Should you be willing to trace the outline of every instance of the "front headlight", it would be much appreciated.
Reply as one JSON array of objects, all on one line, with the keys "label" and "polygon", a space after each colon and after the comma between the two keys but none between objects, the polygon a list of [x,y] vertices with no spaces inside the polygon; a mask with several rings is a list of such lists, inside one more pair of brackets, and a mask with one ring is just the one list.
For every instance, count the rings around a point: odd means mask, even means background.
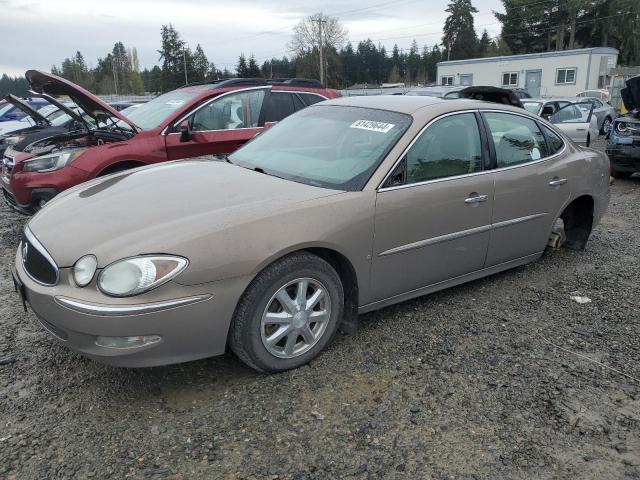
[{"label": "front headlight", "polygon": [[163,284],[173,278],[185,269],[188,264],[187,259],[181,257],[161,255],[153,256],[149,255],[131,258],[117,261],[104,268],[98,278],[98,288],[107,295],[117,297],[125,297],[137,295],[146,292]]},{"label": "front headlight", "polygon": [[620,121],[616,121],[614,128],[617,134],[624,136],[632,135],[636,135],[640,133],[640,123]]},{"label": "front headlight", "polygon": [[28,172],[48,172],[57,170],[63,168],[82,153],[83,153],[85,149],[78,149],[71,151],[64,151],[38,157],[34,159],[28,160],[23,163],[23,171]]}]

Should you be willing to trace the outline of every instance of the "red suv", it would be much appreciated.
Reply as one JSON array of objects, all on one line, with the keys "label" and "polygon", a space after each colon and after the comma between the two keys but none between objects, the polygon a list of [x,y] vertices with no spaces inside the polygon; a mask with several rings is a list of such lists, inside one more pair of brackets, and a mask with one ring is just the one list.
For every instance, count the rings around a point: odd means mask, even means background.
[{"label": "red suv", "polygon": [[[126,117],[86,90],[68,81],[48,73],[30,70],[25,75],[33,90],[63,110],[78,123],[81,129],[32,142],[20,151],[8,147],[3,160],[1,182],[5,198],[11,207],[23,213],[32,214],[57,194],[68,188],[96,177],[131,168],[171,160],[231,153],[268,126],[305,107],[323,100],[340,96],[338,91],[323,88],[315,80],[293,79],[270,83],[263,79],[232,79],[210,84],[191,85],[169,92],[129,110]],[[86,115],[80,115],[52,97],[61,95],[68,96]]]}]

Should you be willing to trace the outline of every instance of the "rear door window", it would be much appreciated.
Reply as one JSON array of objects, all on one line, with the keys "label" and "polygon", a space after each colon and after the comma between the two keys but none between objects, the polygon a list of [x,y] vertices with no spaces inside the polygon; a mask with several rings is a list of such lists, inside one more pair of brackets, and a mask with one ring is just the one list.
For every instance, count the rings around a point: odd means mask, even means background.
[{"label": "rear door window", "polygon": [[325,98],[321,96],[316,94],[300,92],[299,95],[303,102],[308,106],[318,103],[324,100],[325,100]]},{"label": "rear door window", "polygon": [[516,114],[490,112],[483,113],[486,120],[495,148],[497,167],[501,168],[513,166],[539,160],[548,156],[548,151],[544,135],[534,120]]},{"label": "rear door window", "polygon": [[293,113],[295,112],[294,99],[295,94],[287,92],[280,92],[272,91],[267,101],[266,108],[266,113],[265,122],[277,122],[282,120]]}]

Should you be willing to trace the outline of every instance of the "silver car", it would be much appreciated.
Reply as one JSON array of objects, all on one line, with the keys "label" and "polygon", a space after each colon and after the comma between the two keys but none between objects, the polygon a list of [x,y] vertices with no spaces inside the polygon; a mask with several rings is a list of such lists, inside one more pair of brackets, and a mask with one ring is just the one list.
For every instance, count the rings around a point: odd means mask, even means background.
[{"label": "silver car", "polygon": [[594,106],[591,99],[581,99],[573,97],[567,98],[537,98],[525,99],[522,101],[524,108],[528,111],[544,118],[566,133],[573,141],[580,145],[590,146],[592,140],[598,139],[599,130],[597,118],[594,114]]},{"label": "silver car", "polygon": [[604,154],[581,148],[549,123],[519,108],[476,101],[401,96],[345,97],[313,106],[287,118],[223,161],[191,160],[140,168],[97,179],[64,192],[28,222],[15,258],[13,273],[16,287],[41,324],[62,344],[93,359],[115,365],[136,367],[174,363],[222,354],[228,344],[240,359],[258,371],[275,372],[297,367],[311,360],[327,346],[341,324],[353,325],[359,314],[538,260],[549,241],[582,250],[609,202],[609,162]]}]

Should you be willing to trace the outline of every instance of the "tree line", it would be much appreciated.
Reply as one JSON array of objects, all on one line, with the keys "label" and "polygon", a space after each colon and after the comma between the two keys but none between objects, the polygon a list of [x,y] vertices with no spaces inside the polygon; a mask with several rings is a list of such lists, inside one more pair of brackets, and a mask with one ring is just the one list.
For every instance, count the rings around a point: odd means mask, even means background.
[{"label": "tree line", "polygon": [[[493,12],[501,27],[501,33],[492,39],[486,29],[478,36],[474,22],[474,14],[478,12],[470,0],[451,0],[446,9],[446,18],[440,43],[420,46],[415,39],[407,50],[396,45],[389,51],[381,44],[369,39],[353,44],[347,41],[347,31],[338,19],[317,14],[302,20],[294,29],[292,40],[288,46],[291,55],[258,61],[253,54],[240,54],[234,70],[219,69],[209,60],[200,44],[192,50],[172,25],[163,25],[160,30],[159,65],[140,70],[136,48],[126,48],[122,42],[115,43],[111,52],[98,59],[95,67],[89,67],[80,51],[52,67],[52,72],[99,94],[137,94],[145,92],[165,92],[188,83],[213,81],[234,76],[249,77],[284,78],[297,77],[320,78],[320,50],[322,46],[324,79],[328,86],[342,88],[357,84],[379,84],[384,82],[431,83],[436,81],[437,63],[441,61],[600,46],[610,46],[620,49],[619,63],[629,65],[640,63],[640,35],[636,32],[640,20],[640,0],[502,0],[504,13]],[[0,95],[10,92],[23,94],[27,88],[25,80],[4,75],[0,80]],[[322,45],[319,36],[318,23],[323,25]]]}]

